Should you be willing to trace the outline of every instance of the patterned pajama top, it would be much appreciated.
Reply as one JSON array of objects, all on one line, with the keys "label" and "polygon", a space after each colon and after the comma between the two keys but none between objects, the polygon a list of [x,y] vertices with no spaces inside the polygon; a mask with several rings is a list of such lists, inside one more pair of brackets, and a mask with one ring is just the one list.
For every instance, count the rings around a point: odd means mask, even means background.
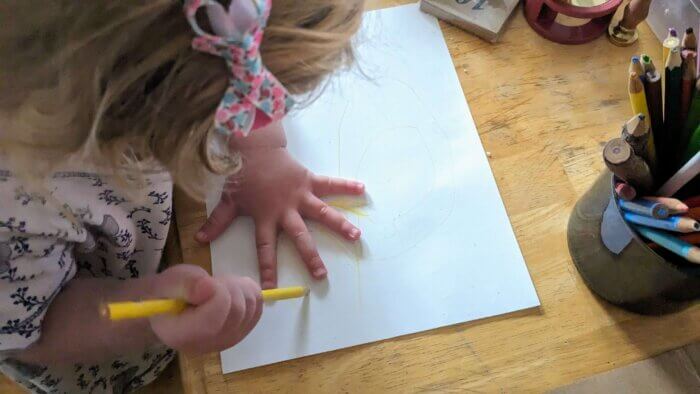
[{"label": "patterned pajama top", "polygon": [[75,278],[96,277],[112,277],[126,280],[157,272],[171,219],[172,180],[167,173],[147,174],[147,187],[126,193],[115,178],[84,171],[59,171],[46,182],[42,193],[30,192],[19,179],[7,171],[0,159],[0,371],[31,391],[37,393],[123,393],[132,391],[152,381],[174,357],[175,353],[161,345],[136,354],[124,354],[119,358],[92,365],[82,364],[54,366],[26,364],[12,358],[12,352],[25,348],[40,338],[42,321],[53,300],[67,283]]}]

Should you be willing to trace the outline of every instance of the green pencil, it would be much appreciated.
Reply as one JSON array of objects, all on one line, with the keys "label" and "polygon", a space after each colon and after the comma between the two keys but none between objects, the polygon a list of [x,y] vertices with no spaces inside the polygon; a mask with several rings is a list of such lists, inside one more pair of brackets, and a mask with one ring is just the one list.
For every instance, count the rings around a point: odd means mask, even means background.
[{"label": "green pencil", "polygon": [[687,148],[685,157],[688,158],[693,157],[696,153],[700,151],[700,125],[699,123],[694,131],[691,139],[689,143]]},{"label": "green pencil", "polygon": [[643,67],[644,73],[651,72],[655,71],[655,67],[651,59],[651,57],[645,54],[642,54],[640,59]]},{"label": "green pencil", "polygon": [[693,96],[684,128],[684,134],[691,136],[685,150],[684,161],[688,160],[700,150],[700,78],[696,82]]}]

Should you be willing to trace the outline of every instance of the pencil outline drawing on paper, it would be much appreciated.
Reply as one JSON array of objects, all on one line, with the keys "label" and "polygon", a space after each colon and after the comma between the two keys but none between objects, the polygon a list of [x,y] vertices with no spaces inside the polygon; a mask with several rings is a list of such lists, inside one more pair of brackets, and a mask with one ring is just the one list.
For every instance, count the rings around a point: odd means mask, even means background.
[{"label": "pencil outline drawing on paper", "polygon": [[[435,181],[438,175],[446,175],[451,178],[452,151],[440,124],[415,90],[407,83],[399,79],[387,76],[381,78],[381,83],[376,83],[377,79],[371,78],[369,88],[397,84],[402,86],[418,105],[421,113],[430,117],[431,130],[423,130],[422,125],[404,124],[397,124],[374,134],[372,139],[366,142],[355,165],[352,157],[347,157],[348,153],[342,149],[344,136],[350,134],[347,130],[354,126],[345,123],[345,115],[351,107],[353,101],[349,99],[342,105],[343,109],[337,129],[338,176],[365,181],[377,172],[368,163],[368,154],[373,151],[381,155],[385,146],[398,138],[415,142],[414,147],[422,154],[406,151],[404,156],[408,162],[424,163],[428,170],[426,176],[420,177],[419,181],[427,181],[427,190],[414,194],[408,193],[406,199],[410,206],[398,212],[382,215],[395,207],[370,204],[363,206],[359,204],[352,206],[352,200],[344,198],[332,198],[328,200],[329,205],[339,208],[356,224],[362,227],[360,222],[369,222],[373,226],[381,226],[385,231],[385,240],[404,233],[415,238],[400,244],[400,249],[381,255],[371,255],[371,248],[366,256],[356,245],[337,239],[344,245],[344,249],[357,258],[367,261],[380,261],[397,257],[418,246],[424,240],[428,238],[447,221],[454,207],[456,193],[447,180],[449,197],[447,203],[440,211],[440,219],[428,227],[410,228],[401,224],[410,221],[409,215],[425,209],[423,204],[431,202],[437,192]],[[441,161],[437,157],[436,151],[443,152],[445,156]],[[316,231],[332,234],[321,227],[316,227]],[[430,146],[438,144],[443,146],[431,150]],[[432,137],[425,137],[426,133],[432,133]],[[421,189],[416,184],[413,191]],[[383,117],[390,122],[397,121]],[[394,179],[388,179],[389,184]],[[347,199],[348,203],[342,204]]]},{"label": "pencil outline drawing on paper", "polygon": [[[339,76],[306,108],[285,118],[289,152],[316,174],[356,179],[365,183],[371,202],[365,206],[341,199],[334,204],[364,231],[360,242],[351,243],[319,224],[307,222],[329,273],[325,281],[312,280],[291,241],[282,236],[277,253],[279,286],[306,285],[312,292],[305,298],[267,305],[257,328],[235,347],[221,353],[223,373],[231,372],[474,320],[538,305],[538,300],[504,208],[437,21],[413,4],[370,13],[363,23],[363,37],[369,37],[358,50],[363,78],[354,71]],[[259,277],[253,219],[241,218],[212,245],[212,265],[215,275],[233,274]],[[211,192],[209,210],[217,197]]]}]

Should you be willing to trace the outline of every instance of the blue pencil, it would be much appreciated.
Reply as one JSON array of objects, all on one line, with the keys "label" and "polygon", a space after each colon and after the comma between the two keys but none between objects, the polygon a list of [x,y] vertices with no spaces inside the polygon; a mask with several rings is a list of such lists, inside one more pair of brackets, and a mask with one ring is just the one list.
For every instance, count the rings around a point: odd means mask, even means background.
[{"label": "blue pencil", "polygon": [[667,218],[670,214],[670,209],[661,203],[642,199],[630,201],[620,200],[619,205],[622,209],[628,212],[660,219]]},{"label": "blue pencil", "polygon": [[647,227],[641,226],[635,226],[636,230],[644,237],[652,241],[670,251],[684,258],[693,263],[700,264],[700,248],[684,241],[669,234],[657,231]]},{"label": "blue pencil", "polygon": [[645,80],[645,73],[644,68],[640,60],[640,57],[635,55],[631,57],[631,61],[628,69],[629,73],[635,72],[644,83]]},{"label": "blue pencil", "polygon": [[684,217],[673,217],[665,219],[658,219],[632,213],[626,212],[623,215],[625,220],[632,223],[644,225],[650,227],[672,231],[686,233],[700,231],[700,223],[692,219]]}]

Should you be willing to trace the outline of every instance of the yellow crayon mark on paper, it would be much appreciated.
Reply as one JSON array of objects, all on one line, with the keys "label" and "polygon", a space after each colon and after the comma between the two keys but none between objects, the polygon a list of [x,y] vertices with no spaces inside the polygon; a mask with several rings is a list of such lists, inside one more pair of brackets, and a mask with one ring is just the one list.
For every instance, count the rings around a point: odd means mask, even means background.
[{"label": "yellow crayon mark on paper", "polygon": [[[364,217],[370,220],[367,208],[372,205],[368,195],[359,197],[339,197],[331,198],[325,201],[330,206],[337,209],[355,215],[357,224],[360,228],[360,223]],[[360,247],[359,254],[356,247],[348,247],[348,244],[344,242],[339,242],[342,247],[351,253],[351,257],[354,263],[355,267],[357,290],[357,304],[360,309],[362,304],[361,263],[362,256],[361,247],[361,243],[354,244]]]},{"label": "yellow crayon mark on paper", "polygon": [[369,217],[368,213],[363,208],[363,206],[358,205],[356,201],[354,201],[347,199],[334,199],[327,202],[329,206],[351,213],[359,217]]},{"label": "yellow crayon mark on paper", "polygon": [[[360,267],[362,255],[361,248],[359,252],[358,251],[357,246],[362,244],[356,244],[353,246],[346,241],[343,241],[335,236],[331,236],[330,239],[344,250],[344,251],[349,253],[351,261],[354,262],[357,288],[356,290],[358,307],[361,307],[362,303],[361,287],[361,274]],[[354,214],[359,225],[362,218],[370,216],[362,207],[367,205],[367,203],[351,199],[335,198],[327,201],[326,202],[329,206]]]}]

